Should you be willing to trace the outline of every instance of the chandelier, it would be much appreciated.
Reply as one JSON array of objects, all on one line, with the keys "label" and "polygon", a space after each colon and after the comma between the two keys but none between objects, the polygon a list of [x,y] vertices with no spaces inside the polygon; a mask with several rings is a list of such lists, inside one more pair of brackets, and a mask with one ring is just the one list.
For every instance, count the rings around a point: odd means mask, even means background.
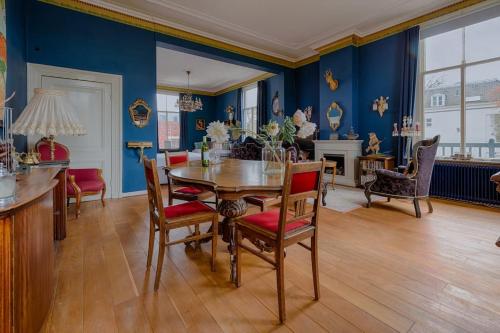
[{"label": "chandelier", "polygon": [[190,88],[190,71],[186,71],[188,79],[188,85],[187,92],[181,96],[179,100],[177,101],[176,106],[179,107],[180,111],[190,112],[194,112],[198,110],[202,110],[203,109],[203,105],[200,98],[193,98]]}]

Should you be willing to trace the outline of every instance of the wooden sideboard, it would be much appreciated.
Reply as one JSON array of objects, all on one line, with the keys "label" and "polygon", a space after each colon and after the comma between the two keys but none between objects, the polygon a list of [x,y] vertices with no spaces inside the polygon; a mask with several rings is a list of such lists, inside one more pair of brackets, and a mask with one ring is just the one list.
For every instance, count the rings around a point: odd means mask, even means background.
[{"label": "wooden sideboard", "polygon": [[0,332],[37,332],[41,329],[52,302],[55,284],[55,248],[54,239],[61,239],[65,237],[66,207],[65,170],[60,167],[34,169],[28,174],[19,175],[16,187],[16,199],[14,203],[0,209]]}]

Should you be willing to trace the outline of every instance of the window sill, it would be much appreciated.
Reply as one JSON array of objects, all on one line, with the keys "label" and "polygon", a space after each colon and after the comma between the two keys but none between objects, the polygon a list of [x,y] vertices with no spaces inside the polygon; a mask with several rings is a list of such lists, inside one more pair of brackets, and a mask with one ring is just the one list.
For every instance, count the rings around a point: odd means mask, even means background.
[{"label": "window sill", "polygon": [[500,159],[497,158],[493,159],[483,159],[475,158],[466,160],[456,159],[449,157],[438,157],[440,158],[436,158],[436,162],[442,164],[448,164],[446,163],[453,164],[458,164],[456,163],[475,165],[496,165],[500,166]]}]

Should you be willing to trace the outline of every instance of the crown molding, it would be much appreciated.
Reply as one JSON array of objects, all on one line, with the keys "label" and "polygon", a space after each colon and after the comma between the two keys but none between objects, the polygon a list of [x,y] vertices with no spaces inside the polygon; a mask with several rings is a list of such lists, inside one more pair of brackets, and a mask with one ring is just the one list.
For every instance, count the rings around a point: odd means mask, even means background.
[{"label": "crown molding", "polygon": [[228,42],[194,33],[168,25],[160,23],[158,19],[141,17],[121,12],[98,5],[79,0],[38,0],[41,2],[88,14],[121,23],[145,29],[151,31],[178,38],[230,52],[290,68],[293,68],[294,62],[286,59],[282,56],[278,57],[258,51],[253,50],[247,47],[236,46],[234,42]]},{"label": "crown molding", "polygon": [[99,0],[39,0],[39,1],[77,11],[152,31],[166,35],[171,36],[245,56],[290,68],[297,68],[320,60],[318,57],[348,46],[361,46],[403,31],[412,27],[467,8],[489,0],[463,0],[419,16],[363,36],[357,33],[353,33],[327,44],[318,47],[314,49],[318,54],[296,59],[292,59],[281,55],[271,55],[262,50],[256,50],[246,45],[240,47],[236,42],[220,40],[223,38],[215,36],[208,37],[201,34],[188,31],[185,27],[180,28],[174,27],[171,23],[137,13],[129,9],[126,14],[116,8],[112,9],[92,3]]},{"label": "crown molding", "polygon": [[[186,93],[187,89],[186,88],[173,86],[167,85],[158,84],[157,86],[157,90],[168,91],[170,91],[182,93]],[[214,95],[217,93],[208,91],[202,90],[197,90],[189,89],[193,95],[212,96],[216,96]]]},{"label": "crown molding", "polygon": [[[250,79],[228,86],[227,87],[214,92],[205,90],[197,90],[189,89],[193,95],[212,96],[217,96],[243,87],[254,83],[263,80],[267,79],[276,75],[277,74],[271,73],[266,73],[259,75]],[[184,93],[188,90],[184,87],[179,87],[159,84],[157,86],[157,90],[170,91]]]}]

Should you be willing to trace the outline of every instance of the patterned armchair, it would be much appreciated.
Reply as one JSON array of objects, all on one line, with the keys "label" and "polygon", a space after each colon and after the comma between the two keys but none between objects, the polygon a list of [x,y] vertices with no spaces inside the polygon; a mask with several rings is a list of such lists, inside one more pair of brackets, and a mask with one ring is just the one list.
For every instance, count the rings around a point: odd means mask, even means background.
[{"label": "patterned armchair", "polygon": [[368,201],[367,207],[371,207],[371,194],[387,197],[389,202],[391,198],[404,198],[413,200],[417,218],[421,218],[421,213],[419,203],[419,199],[426,199],[430,214],[433,210],[429,196],[429,190],[437,148],[438,148],[440,137],[439,135],[429,140],[423,140],[416,143],[413,148],[413,158],[405,173],[400,173],[388,170],[376,170],[376,179],[365,184],[365,194]]}]

